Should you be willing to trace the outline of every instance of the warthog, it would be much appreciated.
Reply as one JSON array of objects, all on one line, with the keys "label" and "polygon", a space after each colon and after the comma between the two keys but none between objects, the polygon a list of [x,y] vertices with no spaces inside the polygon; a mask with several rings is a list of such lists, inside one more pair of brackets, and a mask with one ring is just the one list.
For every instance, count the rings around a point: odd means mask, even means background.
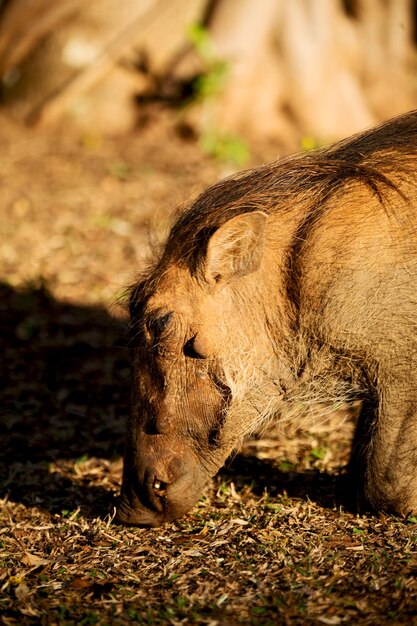
[{"label": "warthog", "polygon": [[155,526],[181,516],[196,502],[206,481],[217,472],[244,435],[273,419],[279,420],[286,402],[362,401],[360,421],[353,449],[353,465],[360,492],[372,507],[406,515],[417,508],[417,110],[330,147],[277,161],[218,182],[205,191],[176,219],[159,260],[131,290],[130,307],[134,362],[132,412],[128,428],[122,490],[117,516],[124,523]]}]

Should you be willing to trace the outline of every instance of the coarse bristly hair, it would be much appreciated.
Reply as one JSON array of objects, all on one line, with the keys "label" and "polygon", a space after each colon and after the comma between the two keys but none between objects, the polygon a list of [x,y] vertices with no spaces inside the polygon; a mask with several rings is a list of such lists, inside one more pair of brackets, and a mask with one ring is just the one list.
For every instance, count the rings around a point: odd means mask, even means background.
[{"label": "coarse bristly hair", "polygon": [[191,272],[195,273],[206,253],[209,239],[220,226],[236,215],[259,210],[270,214],[288,211],[296,205],[304,208],[303,224],[310,224],[318,210],[325,210],[329,200],[339,191],[354,183],[361,183],[373,192],[383,204],[385,193],[390,189],[402,194],[397,184],[404,177],[415,175],[415,154],[417,138],[417,110],[340,142],[331,147],[285,157],[250,170],[245,170],[211,185],[189,204],[178,208],[173,215],[174,222],[165,241],[152,242],[151,258],[139,277],[132,285],[128,286],[121,300],[126,304],[135,300],[135,294],[152,293],[167,265],[173,262],[187,266]]},{"label": "coarse bristly hair", "polygon": [[260,210],[269,213],[287,211],[296,203],[305,206],[307,220],[319,207],[323,209],[334,194],[353,182],[363,184],[382,201],[386,190],[397,189],[398,176],[414,175],[417,129],[417,111],[402,116],[327,148],[285,158],[222,180],[207,189],[181,214],[172,228],[166,243],[165,252],[166,258],[188,266],[194,273],[204,257],[210,237],[220,226],[234,216],[242,213]]}]

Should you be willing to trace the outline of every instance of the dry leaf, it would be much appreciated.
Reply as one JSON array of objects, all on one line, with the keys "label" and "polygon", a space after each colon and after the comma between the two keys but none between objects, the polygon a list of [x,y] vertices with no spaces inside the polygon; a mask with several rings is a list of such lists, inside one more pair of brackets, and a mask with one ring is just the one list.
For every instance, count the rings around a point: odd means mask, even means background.
[{"label": "dry leaf", "polygon": [[91,581],[87,579],[79,577],[78,578],[74,578],[70,585],[71,588],[83,589],[87,588],[91,586]]},{"label": "dry leaf", "polygon": [[28,587],[25,583],[20,583],[15,589],[15,593],[16,597],[19,601],[23,601],[24,600],[30,595],[30,591]]},{"label": "dry leaf", "polygon": [[21,560],[25,565],[32,566],[37,566],[44,565],[48,564],[48,560],[47,560],[36,555],[25,551],[24,555]]},{"label": "dry leaf", "polygon": [[336,625],[341,623],[342,619],[335,615],[334,616],[328,617],[322,616],[318,618],[318,621],[331,626]]}]

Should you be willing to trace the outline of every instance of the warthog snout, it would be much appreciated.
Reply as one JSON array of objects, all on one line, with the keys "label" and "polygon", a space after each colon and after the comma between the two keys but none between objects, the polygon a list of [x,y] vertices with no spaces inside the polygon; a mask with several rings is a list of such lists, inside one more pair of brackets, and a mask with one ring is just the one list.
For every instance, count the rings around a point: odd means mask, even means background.
[{"label": "warthog snout", "polygon": [[132,452],[126,454],[123,484],[117,510],[117,518],[119,522],[136,525],[157,526],[165,522],[173,520],[187,511],[196,501],[199,497],[203,486],[208,477],[198,465],[191,451],[186,450],[183,445],[177,445],[171,440],[162,435],[145,435],[141,436],[137,455]]}]

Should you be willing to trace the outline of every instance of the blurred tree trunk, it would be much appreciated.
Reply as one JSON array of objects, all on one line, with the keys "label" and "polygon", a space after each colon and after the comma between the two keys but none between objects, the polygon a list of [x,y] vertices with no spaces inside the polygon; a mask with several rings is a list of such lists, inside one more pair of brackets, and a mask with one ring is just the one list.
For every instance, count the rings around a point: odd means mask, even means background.
[{"label": "blurred tree trunk", "polygon": [[251,0],[228,0],[220,3],[209,27],[220,56],[229,60],[231,67],[230,80],[218,104],[218,122],[239,132],[249,127],[256,134],[268,134],[295,123],[303,132],[324,140],[337,138],[369,125],[375,121],[415,106],[416,96],[411,67],[413,48],[413,14],[411,0],[360,0],[348,3],[337,0],[265,0],[261,3]]},{"label": "blurred tree trunk", "polygon": [[219,126],[227,129],[234,128],[241,131],[246,129],[267,134],[284,130],[277,115],[277,105],[283,97],[284,86],[282,61],[273,46],[278,4],[277,0],[264,0],[258,3],[251,0],[230,0],[220,3],[210,24],[210,33],[213,39],[215,54],[221,59],[226,59],[229,63],[229,71],[227,84],[217,103],[217,122]]},{"label": "blurred tree trunk", "polygon": [[[3,82],[3,98],[17,117],[46,124],[69,116],[85,127],[107,132],[125,132],[135,126],[140,110],[134,98],[141,94],[146,101],[178,101],[181,90],[203,75],[212,72],[213,60],[223,61],[227,67],[227,80],[214,96],[199,99],[184,113],[200,133],[208,123],[220,132],[252,136],[276,137],[288,148],[296,147],[301,137],[309,135],[320,141],[336,139],[381,119],[416,106],[414,16],[412,0],[122,0],[111,0],[60,0],[51,4],[49,0],[9,0],[0,12],[0,72]],[[190,41],[188,26],[201,21],[205,26],[210,49],[209,59]]]}]

